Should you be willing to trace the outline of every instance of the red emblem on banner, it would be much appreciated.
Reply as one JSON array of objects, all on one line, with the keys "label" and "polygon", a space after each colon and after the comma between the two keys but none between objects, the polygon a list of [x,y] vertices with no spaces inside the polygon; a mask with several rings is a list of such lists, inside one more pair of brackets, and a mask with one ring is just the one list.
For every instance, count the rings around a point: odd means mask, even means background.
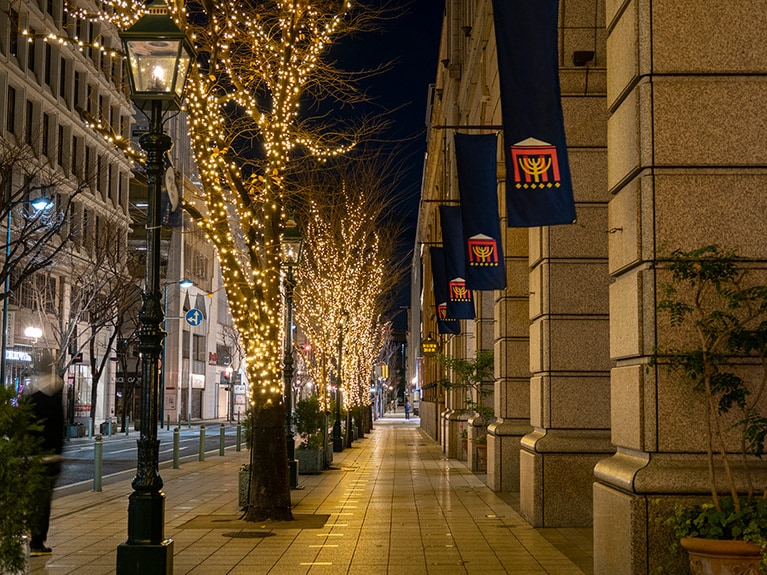
[{"label": "red emblem on banner", "polygon": [[468,244],[469,264],[473,266],[499,266],[497,244],[496,240],[483,234],[478,234],[468,239]]},{"label": "red emblem on banner", "polygon": [[458,321],[454,318],[448,317],[447,310],[447,303],[442,303],[437,306],[438,318],[443,321]]},{"label": "red emblem on banner", "polygon": [[560,186],[560,174],[556,147],[545,142],[533,138],[529,138],[511,146],[511,156],[514,169],[513,180],[517,188],[548,188]]},{"label": "red emblem on banner", "polygon": [[450,301],[455,302],[471,302],[471,290],[466,287],[464,278],[456,278],[449,282],[450,297]]}]

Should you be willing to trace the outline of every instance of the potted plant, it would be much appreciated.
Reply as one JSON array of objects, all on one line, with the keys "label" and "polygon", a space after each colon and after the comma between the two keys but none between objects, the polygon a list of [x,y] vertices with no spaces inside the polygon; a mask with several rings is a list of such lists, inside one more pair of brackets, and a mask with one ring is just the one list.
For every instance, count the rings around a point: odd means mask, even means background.
[{"label": "potted plant", "polygon": [[[724,554],[732,555],[732,541],[743,553],[735,562],[742,573],[757,572],[759,561],[767,569],[767,503],[763,486],[755,486],[755,466],[764,451],[764,441],[767,434],[767,419],[757,411],[767,383],[767,286],[756,282],[740,256],[714,245],[686,252],[677,249],[660,268],[669,271],[671,282],[660,285],[662,297],[657,308],[670,319],[670,331],[676,337],[659,347],[653,357],[653,364],[663,364],[691,389],[700,402],[707,455],[710,502],[690,506],[678,505],[666,522],[690,556],[691,565],[704,565],[719,554],[718,547],[725,547]],[[713,563],[700,573],[717,573]],[[740,453],[734,453],[733,445],[740,446]]]},{"label": "potted plant", "polygon": [[0,385],[0,573],[25,573],[28,544],[26,537],[32,521],[32,510],[37,507],[31,503],[39,497],[44,485],[44,471],[40,437],[35,432],[39,432],[42,428],[34,418],[30,408],[23,400],[18,402],[14,388]]},{"label": "potted plant", "polygon": [[477,414],[471,421],[475,435],[469,439],[473,441],[477,455],[475,471],[484,471],[486,466],[487,430],[494,417],[494,410],[487,400],[492,393],[492,387],[486,383],[492,379],[494,363],[493,350],[480,350],[473,359],[469,360],[438,354],[437,359],[448,371],[452,377],[445,377],[437,381],[445,390],[463,390],[465,394],[465,408],[458,410],[460,413]]},{"label": "potted plant", "polygon": [[295,451],[295,456],[298,463],[298,470],[300,474],[316,474],[321,472],[323,467],[323,450],[324,444],[323,429],[325,418],[320,408],[319,400],[315,395],[300,400],[296,403],[293,414],[295,429],[301,439],[301,443]]}]

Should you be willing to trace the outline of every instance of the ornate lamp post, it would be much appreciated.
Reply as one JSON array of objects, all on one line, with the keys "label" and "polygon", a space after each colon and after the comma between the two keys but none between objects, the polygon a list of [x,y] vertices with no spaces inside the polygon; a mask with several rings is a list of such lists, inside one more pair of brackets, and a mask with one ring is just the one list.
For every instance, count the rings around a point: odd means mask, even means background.
[{"label": "ornate lamp post", "polygon": [[341,423],[341,412],[340,408],[341,400],[342,372],[342,362],[343,340],[344,333],[348,317],[348,312],[342,311],[341,318],[339,325],[338,352],[337,380],[335,410],[335,420],[333,428],[333,452],[342,452],[344,448],[344,440],[342,436]]},{"label": "ornate lamp post", "polygon": [[286,270],[285,282],[286,314],[286,338],[284,356],[284,396],[286,416],[285,423],[290,482],[290,488],[298,488],[298,467],[295,458],[295,443],[292,422],[293,401],[292,397],[293,363],[292,311],[293,303],[293,293],[295,285],[293,270],[300,262],[303,239],[298,230],[294,220],[289,219],[284,227],[281,243],[281,262]]},{"label": "ornate lamp post", "polygon": [[[42,195],[31,200],[23,200],[10,203],[7,207],[5,260],[8,267],[12,254],[12,220],[13,208],[19,205],[26,204],[30,204],[35,210],[37,215],[51,207],[53,204],[53,200],[45,195]],[[8,320],[8,307],[10,296],[10,286],[11,268],[7,267],[4,282],[4,291],[2,329],[0,336],[0,385],[6,385],[6,367]]]},{"label": "ornate lamp post", "polygon": [[147,105],[151,110],[149,131],[138,140],[147,154],[146,169],[148,192],[146,278],[140,314],[139,343],[141,368],[140,437],[137,441],[137,473],[132,483],[134,491],[129,497],[127,541],[119,545],[117,551],[117,575],[171,575],[173,571],[173,540],[164,538],[164,513],[165,497],[161,490],[163,485],[159,472],[159,442],[157,438],[159,385],[159,364],[165,334],[161,327],[164,319],[160,289],[160,229],[159,220],[164,155],[172,146],[171,138],[163,132],[162,117],[164,111],[179,109],[189,66],[195,54],[190,41],[169,16],[167,6],[163,0],[151,0],[146,6],[147,13],[120,35],[129,64],[129,78],[133,102],[143,111]]}]

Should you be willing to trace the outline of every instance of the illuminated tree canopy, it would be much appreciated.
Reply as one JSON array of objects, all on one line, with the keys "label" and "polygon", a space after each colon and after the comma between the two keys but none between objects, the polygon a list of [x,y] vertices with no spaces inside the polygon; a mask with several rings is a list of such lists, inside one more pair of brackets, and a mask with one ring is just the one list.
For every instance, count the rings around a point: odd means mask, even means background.
[{"label": "illuminated tree canopy", "polygon": [[296,320],[311,343],[315,361],[310,365],[322,399],[328,400],[329,370],[337,363],[339,338],[343,347],[341,373],[345,408],[359,411],[370,404],[369,384],[372,367],[384,343],[387,325],[382,325],[381,315],[387,310],[393,287],[401,277],[404,268],[394,255],[399,227],[388,218],[392,205],[391,189],[397,185],[386,177],[388,171],[381,161],[367,160],[350,162],[335,173],[314,179],[310,185],[315,191],[310,208],[305,215],[305,255],[299,270],[296,295]]},{"label": "illuminated tree canopy", "polygon": [[[217,249],[228,300],[247,358],[246,368],[251,390],[251,482],[250,501],[245,520],[292,519],[284,431],[284,407],[282,399],[279,241],[290,203],[304,203],[303,191],[291,183],[295,174],[346,153],[380,129],[380,123],[368,118],[354,118],[351,105],[368,99],[354,87],[359,74],[340,70],[329,58],[330,48],[345,36],[374,30],[382,18],[394,14],[380,2],[363,3],[339,0],[168,0],[169,10],[181,28],[193,39],[198,56],[187,83],[186,106],[192,149],[202,185],[197,197],[184,197],[183,206]],[[101,13],[72,14],[82,18],[109,20],[121,28],[127,28],[146,12],[142,2],[135,0],[105,0]],[[337,111],[342,106],[352,121],[342,120]]]}]

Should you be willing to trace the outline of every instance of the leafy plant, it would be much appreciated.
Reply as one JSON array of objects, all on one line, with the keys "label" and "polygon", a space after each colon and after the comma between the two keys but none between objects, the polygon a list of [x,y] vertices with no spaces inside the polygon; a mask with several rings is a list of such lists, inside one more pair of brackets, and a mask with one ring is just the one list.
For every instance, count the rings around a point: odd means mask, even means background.
[{"label": "leafy plant", "polygon": [[[678,537],[733,538],[755,541],[764,549],[767,538],[767,504],[764,499],[757,499],[752,477],[753,456],[762,457],[767,430],[767,420],[757,410],[767,382],[767,286],[754,283],[742,257],[715,244],[687,252],[674,251],[668,261],[657,267],[671,272],[671,282],[660,286],[662,297],[656,308],[668,315],[672,328],[681,340],[657,349],[652,359],[653,364],[665,364],[671,372],[679,373],[701,399],[704,407],[709,486],[713,503],[691,507],[679,507],[667,523]],[[736,454],[728,453],[728,437],[731,443],[733,431],[740,441],[742,467],[749,489],[744,498],[738,492],[738,484],[731,460]],[[721,461],[729,497],[720,497],[716,458]],[[758,373],[755,381],[744,379],[746,373]]]},{"label": "leafy plant", "polygon": [[440,353],[436,357],[437,361],[445,367],[452,376],[452,378],[445,377],[437,381],[445,390],[464,390],[466,394],[465,402],[466,408],[459,411],[466,413],[477,413],[481,417],[484,428],[484,432],[474,440],[478,442],[486,438],[487,428],[494,416],[494,409],[483,399],[492,393],[486,383],[493,375],[494,360],[493,351],[489,350],[480,350],[473,359],[454,358]]},{"label": "leafy plant", "polygon": [[302,438],[302,442],[299,447],[305,449],[322,449],[323,445],[323,440],[322,429],[325,421],[323,412],[321,411],[319,401],[316,395],[299,400],[295,405],[293,415],[296,430]]},{"label": "leafy plant", "polygon": [[742,540],[756,544],[762,550],[761,569],[767,573],[767,501],[763,498],[751,501],[741,499],[737,502],[730,497],[724,497],[719,500],[719,510],[711,503],[701,504],[692,506],[676,505],[674,513],[662,522],[672,529],[677,541],[672,547],[673,552],[679,551],[678,541],[686,537],[696,537],[708,539],[731,540]]},{"label": "leafy plant", "polygon": [[0,572],[22,572],[25,560],[22,536],[28,533],[36,506],[32,503],[38,499],[44,486],[44,472],[40,437],[35,433],[41,431],[41,427],[36,421],[28,404],[23,400],[15,406],[16,394],[13,388],[0,385]]}]

